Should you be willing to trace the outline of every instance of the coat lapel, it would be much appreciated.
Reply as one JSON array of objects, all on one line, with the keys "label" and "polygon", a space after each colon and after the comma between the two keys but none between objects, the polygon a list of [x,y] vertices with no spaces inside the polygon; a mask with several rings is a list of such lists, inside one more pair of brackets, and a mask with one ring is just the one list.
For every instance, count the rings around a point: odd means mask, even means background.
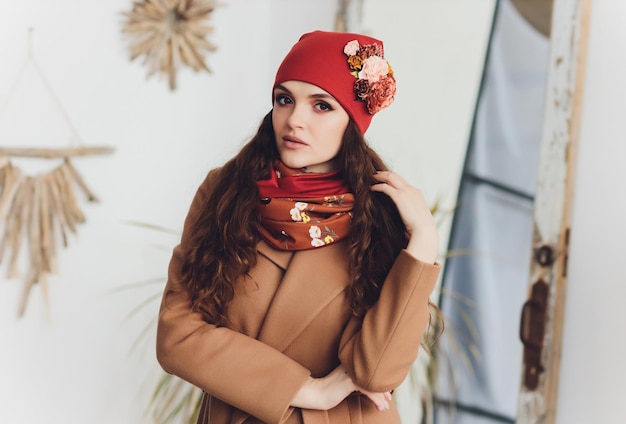
[{"label": "coat lapel", "polygon": [[329,302],[344,291],[349,282],[347,254],[345,241],[320,248],[295,252],[288,262],[285,273],[275,295],[259,334],[259,340],[281,351],[285,350],[291,343],[326,306]]},{"label": "coat lapel", "polygon": [[276,265],[284,270],[286,270],[294,254],[294,251],[281,251],[273,248],[268,245],[265,241],[261,240],[257,246],[257,251],[262,255],[266,257]]}]

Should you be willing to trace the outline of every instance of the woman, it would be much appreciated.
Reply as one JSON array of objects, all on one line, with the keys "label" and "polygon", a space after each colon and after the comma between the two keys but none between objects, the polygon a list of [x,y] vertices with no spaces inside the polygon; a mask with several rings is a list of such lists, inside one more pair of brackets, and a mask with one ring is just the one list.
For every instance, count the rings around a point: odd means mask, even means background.
[{"label": "woman", "polygon": [[394,101],[395,87],[393,72],[384,57],[382,41],[357,34],[315,31],[302,36],[279,65],[273,89],[273,109],[264,119],[256,135],[223,167],[210,171],[191,204],[180,244],[174,249],[159,318],[156,355],[163,368],[201,388],[204,392],[198,423],[400,423],[400,418],[389,393],[404,380],[416,357],[429,317],[429,297],[440,271],[435,259],[439,241],[434,221],[421,192],[390,171],[362,138],[374,114]]}]

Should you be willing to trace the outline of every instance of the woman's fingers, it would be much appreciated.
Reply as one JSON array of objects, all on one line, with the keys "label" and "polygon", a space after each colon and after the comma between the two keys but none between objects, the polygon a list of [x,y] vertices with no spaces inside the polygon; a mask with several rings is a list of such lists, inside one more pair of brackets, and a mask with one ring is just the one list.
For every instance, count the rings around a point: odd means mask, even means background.
[{"label": "woman's fingers", "polygon": [[406,249],[415,257],[426,262],[433,262],[436,258],[438,246],[438,233],[434,219],[422,191],[414,187],[397,174],[389,171],[382,171],[374,174],[374,178],[378,183],[371,185],[371,190],[385,194],[394,202],[409,236],[409,242]]},{"label": "woman's fingers", "polygon": [[391,398],[391,392],[384,392],[380,393],[363,390],[356,385],[347,373],[343,365],[341,365],[326,376],[321,378],[309,378],[292,399],[291,406],[308,409],[329,410],[337,405],[353,392],[358,391],[370,399],[375,405],[378,410],[383,411],[389,410]]},{"label": "woman's fingers", "polygon": [[371,392],[364,390],[359,390],[359,392],[363,394],[371,400],[379,411],[384,411],[389,410],[390,406],[389,403],[391,400],[391,396],[390,392],[385,392],[381,393]]},{"label": "woman's fingers", "polygon": [[395,188],[400,188],[404,186],[408,186],[408,183],[399,175],[393,172],[389,171],[379,171],[374,174],[374,179],[380,182],[385,183]]},{"label": "woman's fingers", "polygon": [[420,203],[424,203],[422,192],[418,189],[409,184],[409,183],[397,174],[387,171],[375,173],[373,178],[379,182],[371,186],[372,191],[378,191],[383,192],[392,198],[396,203],[404,197],[415,201],[416,200]]},{"label": "woman's fingers", "polygon": [[398,209],[408,231],[412,232],[418,225],[427,223],[432,216],[423,194],[420,190],[412,186],[396,173],[386,171],[374,173],[374,179],[380,182],[371,186],[372,191],[381,192],[389,196]]}]

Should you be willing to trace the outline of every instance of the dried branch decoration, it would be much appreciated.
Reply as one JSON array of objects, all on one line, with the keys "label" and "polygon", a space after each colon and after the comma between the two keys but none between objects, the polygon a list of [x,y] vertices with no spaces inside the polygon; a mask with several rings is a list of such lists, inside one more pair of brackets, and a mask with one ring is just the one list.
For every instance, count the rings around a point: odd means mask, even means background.
[{"label": "dried branch decoration", "polygon": [[206,23],[216,6],[215,0],[143,0],[134,2],[132,11],[123,13],[127,18],[123,31],[132,40],[129,47],[131,52],[131,61],[140,56],[144,55],[144,64],[148,66],[148,78],[157,72],[168,77],[170,90],[176,90],[176,72],[181,65],[187,65],[197,72],[202,70],[212,73],[205,61],[203,52],[216,51],[216,46],[205,38],[214,28]]},{"label": "dried branch decoration", "polygon": [[[29,31],[29,49],[28,56],[4,103],[0,107],[0,118],[7,108],[27,67],[32,65],[43,84],[46,93],[51,97],[72,134],[74,143],[67,147],[13,147],[5,145],[0,146],[0,263],[7,263],[7,278],[21,277],[18,267],[18,259],[23,249],[28,255],[28,266],[18,312],[19,316],[23,316],[31,289],[38,282],[49,311],[47,274],[56,272],[56,247],[60,236],[63,247],[68,245],[68,231],[75,233],[78,224],[85,222],[85,216],[79,208],[74,186],[78,186],[89,202],[98,200],[71,163],[71,158],[92,155],[111,154],[115,149],[105,146],[84,146],[80,137],[68,114],[33,55],[31,27]],[[63,162],[52,170],[32,176],[26,174],[12,161],[17,158],[63,159]],[[2,262],[5,256],[9,256],[8,262]],[[74,147],[77,140],[79,145]]]},{"label": "dried branch decoration", "polygon": [[74,185],[78,186],[88,201],[99,201],[67,158],[61,164],[47,173],[34,176],[27,175],[18,167],[14,166],[7,157],[3,157],[0,167],[0,220],[3,224],[2,238],[0,244],[0,261],[4,260],[5,255],[10,255],[7,264],[7,278],[15,278],[21,276],[17,266],[18,258],[24,244],[29,260],[29,264],[18,312],[20,317],[24,314],[30,291],[34,284],[39,283],[46,302],[48,293],[47,274],[56,272],[56,240],[60,236],[63,247],[68,246],[68,232],[76,233],[77,225],[85,222],[85,216],[78,206]]}]

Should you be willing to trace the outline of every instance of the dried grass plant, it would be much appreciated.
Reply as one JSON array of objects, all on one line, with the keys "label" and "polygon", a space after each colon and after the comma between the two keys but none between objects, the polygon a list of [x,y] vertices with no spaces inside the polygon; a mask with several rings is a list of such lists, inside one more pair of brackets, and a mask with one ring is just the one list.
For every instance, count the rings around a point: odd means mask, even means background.
[{"label": "dried grass plant", "polygon": [[[459,387],[459,383],[457,370],[462,366],[470,375],[474,375],[475,365],[482,363],[482,356],[478,348],[478,329],[469,314],[469,310],[476,310],[476,305],[472,300],[456,292],[442,288],[441,296],[445,301],[454,303],[456,311],[461,315],[465,328],[469,330],[469,334],[462,330],[453,322],[444,316],[445,330],[439,336],[429,352],[421,352],[417,362],[417,367],[413,367],[409,376],[413,387],[417,388],[420,395],[420,403],[422,411],[421,424],[433,424],[437,402],[436,398],[437,384],[440,371],[446,369],[448,378],[447,386],[452,388],[450,404],[454,406],[454,390]],[[427,339],[431,339],[442,330],[435,327],[428,329]],[[449,412],[450,416],[454,416],[455,412],[451,405]],[[451,354],[440,347],[445,343]]]},{"label": "dried grass plant", "polygon": [[[198,415],[202,391],[198,388],[173,375],[166,373],[159,367],[155,371],[159,376],[151,394],[149,402],[144,413],[145,419],[154,424],[195,424]],[[141,281],[125,284],[115,289],[112,293],[126,292],[136,290],[143,290],[147,287],[154,288],[153,293],[144,298],[125,316],[125,321],[137,318],[143,310],[158,311],[159,305],[161,299],[166,277],[161,276]],[[149,345],[153,348],[158,316],[155,311],[149,321],[145,323],[130,349],[131,353],[136,352],[141,345]],[[136,221],[126,221],[126,224],[150,230],[168,236],[180,237],[180,233],[175,230],[160,226]],[[155,247],[164,251],[171,252],[171,246],[160,245]]]}]

